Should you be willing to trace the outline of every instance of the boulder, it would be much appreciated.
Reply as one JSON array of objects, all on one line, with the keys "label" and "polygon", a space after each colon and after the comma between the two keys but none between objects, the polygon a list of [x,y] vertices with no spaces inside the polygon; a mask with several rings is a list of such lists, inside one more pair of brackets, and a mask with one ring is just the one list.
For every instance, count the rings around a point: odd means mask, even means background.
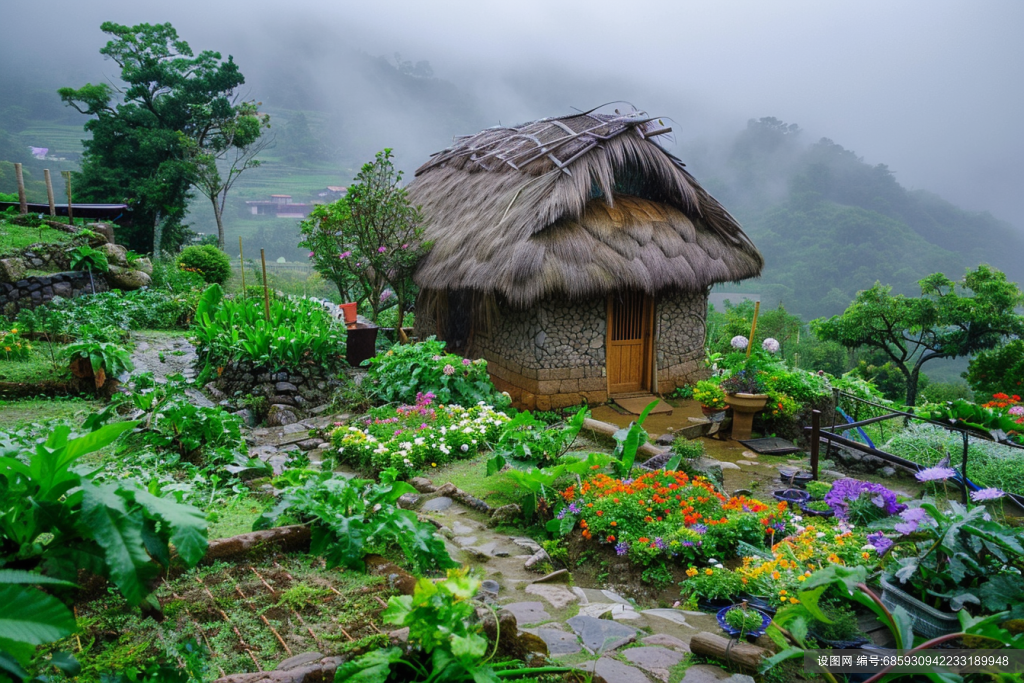
[{"label": "boulder", "polygon": [[281,405],[272,405],[268,413],[266,422],[269,427],[277,427],[295,424],[299,419],[295,412],[290,407]]},{"label": "boulder", "polygon": [[114,265],[111,265],[109,271],[106,275],[110,285],[116,288],[124,290],[133,290],[150,286],[152,281],[149,275],[139,270],[131,270]]},{"label": "boulder", "polygon": [[9,283],[14,283],[20,280],[25,276],[26,266],[23,259],[15,257],[0,259],[0,282]]},{"label": "boulder", "polygon": [[124,268],[128,268],[127,255],[127,249],[123,246],[108,242],[103,244],[99,247],[99,251],[105,254],[109,264],[118,266]]},{"label": "boulder", "polygon": [[107,242],[111,243],[115,242],[115,238],[113,225],[105,223],[101,223],[97,222],[88,227],[89,229],[96,233],[104,236]]},{"label": "boulder", "polygon": [[153,273],[153,267],[152,263],[150,259],[146,257],[140,257],[135,261],[134,266],[135,269],[143,272],[151,276]]}]

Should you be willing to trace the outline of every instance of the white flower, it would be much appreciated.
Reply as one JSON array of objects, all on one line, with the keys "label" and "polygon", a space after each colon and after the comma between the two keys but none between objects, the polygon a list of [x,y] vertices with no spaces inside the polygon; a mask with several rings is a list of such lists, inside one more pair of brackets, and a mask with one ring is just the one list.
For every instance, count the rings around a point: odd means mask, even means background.
[{"label": "white flower", "polygon": [[748,342],[747,338],[741,335],[737,335],[731,339],[730,344],[732,347],[738,350],[743,350],[747,348]]},{"label": "white flower", "polygon": [[802,521],[802,516],[793,516],[792,519],[793,522],[798,522]]},{"label": "white flower", "polygon": [[773,354],[778,352],[780,348],[780,343],[776,339],[769,337],[764,340],[762,344],[762,348],[766,351]]},{"label": "white flower", "polygon": [[815,534],[817,538],[821,538],[825,537],[825,533],[823,532],[819,532]]},{"label": "white flower", "polygon": [[460,450],[465,453],[466,452],[468,452],[469,448],[469,444],[463,444],[460,446]]},{"label": "white flower", "polygon": [[422,445],[426,442],[425,441],[422,437],[417,437],[414,441],[415,445]]},{"label": "white flower", "polygon": [[414,445],[410,442],[402,442],[399,447],[403,450],[411,450],[413,446]]}]

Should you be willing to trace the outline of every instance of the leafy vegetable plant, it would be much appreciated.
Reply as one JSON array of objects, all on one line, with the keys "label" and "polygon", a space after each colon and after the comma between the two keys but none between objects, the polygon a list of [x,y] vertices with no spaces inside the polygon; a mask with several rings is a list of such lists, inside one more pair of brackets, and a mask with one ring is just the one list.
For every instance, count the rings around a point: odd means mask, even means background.
[{"label": "leafy vegetable plant", "polygon": [[289,488],[278,505],[257,519],[253,529],[269,528],[287,511],[312,525],[311,552],[324,556],[329,567],[341,566],[362,570],[365,566],[364,557],[375,549],[380,552],[389,546],[397,546],[412,565],[421,573],[436,567],[442,569],[457,566],[448,554],[442,541],[435,537],[433,526],[420,522],[414,512],[398,508],[397,501],[401,496],[416,491],[408,483],[396,481],[397,471],[390,469],[382,472],[380,483],[358,479],[351,480],[328,473],[308,478],[302,485]]}]

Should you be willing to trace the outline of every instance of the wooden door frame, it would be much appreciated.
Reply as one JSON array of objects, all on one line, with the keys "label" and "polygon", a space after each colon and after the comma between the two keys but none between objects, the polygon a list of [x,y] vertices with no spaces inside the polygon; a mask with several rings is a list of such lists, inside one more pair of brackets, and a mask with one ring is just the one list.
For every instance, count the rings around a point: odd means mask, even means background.
[{"label": "wooden door frame", "polygon": [[[641,372],[641,384],[640,391],[655,391],[656,373],[654,369],[654,342],[656,322],[656,305],[655,296],[642,292],[644,299],[643,308],[644,306],[643,318],[644,322],[643,353]],[[606,335],[605,358],[606,392],[610,398],[613,394],[610,383],[611,375],[608,369],[609,350],[611,346],[613,325],[613,308],[614,298],[617,293],[612,293],[607,296],[606,309]]]}]

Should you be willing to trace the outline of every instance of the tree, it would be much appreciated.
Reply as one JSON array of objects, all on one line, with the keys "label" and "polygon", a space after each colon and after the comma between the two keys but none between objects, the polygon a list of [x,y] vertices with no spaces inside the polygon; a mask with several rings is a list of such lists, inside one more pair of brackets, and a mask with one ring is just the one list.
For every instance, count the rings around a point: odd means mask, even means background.
[{"label": "tree", "polygon": [[223,119],[196,140],[181,132],[181,146],[191,166],[190,180],[193,186],[211,202],[216,222],[218,246],[222,251],[225,247],[223,214],[227,196],[233,185],[245,170],[258,167],[261,163],[255,157],[273,142],[273,138],[262,135],[269,126],[269,115],[259,114],[255,103],[248,102],[237,105],[233,118]]},{"label": "tree", "polygon": [[916,400],[921,369],[926,362],[938,358],[955,358],[994,348],[1010,335],[1020,335],[1024,330],[1024,317],[1015,314],[1015,308],[1024,302],[1024,297],[1015,283],[1007,281],[1005,274],[982,264],[975,270],[968,270],[964,278],[955,283],[939,272],[920,280],[922,296],[918,297],[892,295],[890,287],[876,283],[872,288],[858,293],[854,301],[842,315],[812,321],[812,328],[820,339],[836,341],[849,348],[870,347],[882,351],[907,380],[906,405],[913,406]]},{"label": "tree", "polygon": [[326,279],[336,284],[342,297],[367,304],[371,311],[371,317],[375,322],[380,312],[394,305],[398,306],[397,328],[401,329],[404,314],[415,297],[415,287],[411,278],[416,266],[431,245],[422,241],[423,229],[419,210],[409,204],[406,191],[399,186],[403,173],[395,171],[390,148],[376,154],[375,161],[364,165],[344,197],[331,204],[317,206],[299,228],[303,237],[300,246],[309,250],[315,269]]},{"label": "tree", "polygon": [[1019,395],[1024,394],[1024,339],[1017,338],[995,348],[978,354],[971,359],[968,370],[964,375],[971,387],[980,394],[991,395],[1000,392]]},{"label": "tree", "polygon": [[93,138],[84,142],[83,166],[74,183],[78,196],[99,201],[127,201],[133,210],[131,234],[127,235],[130,248],[142,252],[159,251],[163,245],[176,249],[190,234],[183,222],[191,188],[201,173],[198,167],[210,164],[204,154],[219,158],[231,150],[244,149],[257,139],[266,121],[257,114],[252,102],[237,103],[234,91],[245,82],[231,56],[222,62],[220,52],[204,51],[196,55],[170,24],[125,26],[107,21],[100,28],[113,37],[99,52],[113,60],[121,69],[122,89],[106,84],[87,84],[79,89],[61,88],[58,92],[63,102],[92,117],[84,126]]}]

